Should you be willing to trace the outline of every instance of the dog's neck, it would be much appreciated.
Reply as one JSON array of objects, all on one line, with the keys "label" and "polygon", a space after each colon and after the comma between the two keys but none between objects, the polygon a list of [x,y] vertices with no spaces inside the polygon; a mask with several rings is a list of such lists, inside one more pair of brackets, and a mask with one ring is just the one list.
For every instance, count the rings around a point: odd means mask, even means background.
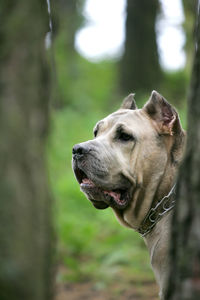
[{"label": "dog's neck", "polygon": [[[132,203],[132,207],[126,211],[122,213],[115,211],[115,213],[119,221],[124,225],[137,231],[145,217],[148,213],[151,207],[156,205],[161,199],[169,194],[175,184],[176,180],[177,167],[171,164],[167,164],[166,168],[162,174],[157,174],[157,178],[154,177],[150,178],[150,181],[146,187],[146,189],[142,189],[138,188],[138,190],[134,196],[134,200]],[[172,211],[167,212],[144,238],[146,244],[150,255],[152,267],[154,271],[155,276],[160,288],[160,295],[161,299],[164,292],[165,288],[166,277],[168,273],[167,269],[169,264],[168,259],[168,248],[169,242]],[[133,204],[141,200],[141,208],[135,219],[134,209],[136,209],[136,205]]]},{"label": "dog's neck", "polygon": [[[168,274],[168,268],[169,264],[168,257],[168,248],[170,235],[170,231],[172,211],[170,211],[166,214],[165,214],[146,236],[144,238],[145,243],[148,249],[150,255],[152,267],[154,271],[155,276],[160,288],[160,298],[163,299],[163,295],[165,290],[165,284]],[[146,200],[150,201],[151,204],[159,202],[164,196],[168,194],[173,186],[176,179],[176,175],[174,171],[174,176],[170,178],[170,182],[166,188],[165,184],[161,184],[157,187],[157,191],[154,195],[152,191],[152,197]],[[118,219],[122,224],[130,228],[137,230],[138,227],[132,227],[135,225],[134,222],[131,222],[131,216],[133,218],[133,210],[132,212],[132,216],[127,212],[125,220],[123,214],[119,215],[119,212],[115,212]],[[145,194],[146,195],[151,192],[150,187]],[[164,183],[167,179],[163,176]],[[165,192],[162,188],[165,186]]]},{"label": "dog's neck", "polygon": [[143,221],[147,215],[150,209],[155,206],[162,198],[168,195],[174,185],[176,179],[176,175],[177,169],[173,165],[167,164],[166,168],[162,173],[151,176],[148,183],[145,188],[142,186],[138,186],[135,191],[133,196],[133,200],[129,207],[123,211],[121,211],[114,209],[116,215],[120,223],[125,226],[133,229],[137,231],[140,227]]},{"label": "dog's neck", "polygon": [[170,242],[170,237],[171,223],[172,211],[171,211],[162,218],[155,226],[150,233],[145,236],[144,240],[149,252],[152,266],[157,282],[160,288],[160,298],[164,300],[163,296],[165,293],[166,284],[168,276],[169,258],[168,254]]}]

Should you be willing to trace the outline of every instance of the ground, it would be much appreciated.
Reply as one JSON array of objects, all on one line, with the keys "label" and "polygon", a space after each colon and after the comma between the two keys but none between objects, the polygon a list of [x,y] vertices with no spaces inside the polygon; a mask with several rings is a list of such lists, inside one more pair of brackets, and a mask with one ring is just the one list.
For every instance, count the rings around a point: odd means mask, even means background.
[{"label": "ground", "polygon": [[143,282],[140,286],[136,285],[131,288],[126,289],[125,287],[115,286],[111,286],[105,289],[100,288],[90,281],[85,283],[68,283],[61,285],[57,286],[57,288],[55,300],[113,300],[158,300],[158,288],[154,282]]},{"label": "ground", "polygon": [[[134,280],[132,281],[128,279],[126,283],[126,278],[123,278],[123,281],[112,282],[108,284],[104,284],[101,282],[94,282],[90,280],[83,282],[67,282],[61,281],[57,282],[55,300],[158,300],[158,287],[155,281],[145,280],[140,281]],[[62,272],[61,268],[58,272]]]}]

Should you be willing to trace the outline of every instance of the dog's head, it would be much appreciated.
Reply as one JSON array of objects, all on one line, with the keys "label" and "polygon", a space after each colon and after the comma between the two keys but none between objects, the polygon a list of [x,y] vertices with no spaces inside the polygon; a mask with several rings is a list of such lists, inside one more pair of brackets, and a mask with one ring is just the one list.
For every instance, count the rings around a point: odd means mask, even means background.
[{"label": "dog's head", "polygon": [[150,180],[159,181],[165,171],[167,163],[177,164],[181,157],[182,138],[183,134],[178,115],[175,109],[158,93],[153,91],[149,100],[142,109],[137,109],[134,99],[133,94],[129,95],[124,101],[120,109],[97,123],[94,129],[94,139],[78,144],[73,147],[73,168],[76,178],[80,185],[81,189],[96,208],[103,209],[109,206],[116,209],[122,210],[128,207],[133,200],[133,196],[138,187],[146,188]]}]

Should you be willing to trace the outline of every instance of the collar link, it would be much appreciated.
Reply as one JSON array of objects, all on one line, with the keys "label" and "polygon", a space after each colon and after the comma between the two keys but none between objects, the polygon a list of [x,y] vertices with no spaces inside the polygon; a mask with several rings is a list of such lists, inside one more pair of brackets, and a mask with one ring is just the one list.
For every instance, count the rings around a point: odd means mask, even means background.
[{"label": "collar link", "polygon": [[171,210],[174,208],[175,204],[175,196],[174,198],[175,192],[175,188],[176,184],[175,184],[170,191],[168,195],[163,197],[156,205],[155,207],[151,207],[141,224],[137,231],[144,237],[149,233],[150,233],[153,228],[161,218]]}]

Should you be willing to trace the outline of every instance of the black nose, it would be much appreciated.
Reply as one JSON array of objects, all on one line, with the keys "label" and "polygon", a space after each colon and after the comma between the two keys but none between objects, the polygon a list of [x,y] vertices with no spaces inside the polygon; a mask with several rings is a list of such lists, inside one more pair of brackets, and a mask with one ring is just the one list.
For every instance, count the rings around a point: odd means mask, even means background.
[{"label": "black nose", "polygon": [[72,150],[73,157],[74,156],[82,156],[87,153],[89,152],[88,148],[87,148],[80,144],[78,144],[74,146]]}]

